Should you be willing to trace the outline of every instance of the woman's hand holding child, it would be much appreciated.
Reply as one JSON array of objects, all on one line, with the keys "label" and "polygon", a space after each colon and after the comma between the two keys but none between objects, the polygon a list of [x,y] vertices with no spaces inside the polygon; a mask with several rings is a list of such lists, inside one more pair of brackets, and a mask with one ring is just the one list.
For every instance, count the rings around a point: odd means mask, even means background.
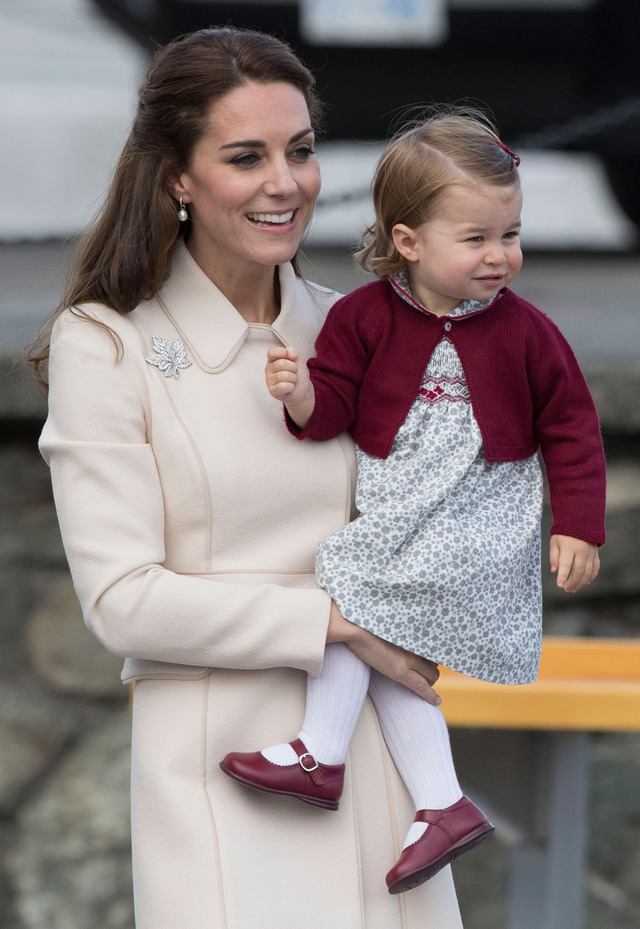
[{"label": "woman's hand holding child", "polygon": [[439,678],[438,666],[434,662],[416,655],[377,636],[344,618],[336,604],[332,600],[327,639],[327,643],[342,642],[361,660],[387,677],[404,685],[433,706],[440,706],[441,699],[432,686]]},{"label": "woman's hand holding child", "polygon": [[600,565],[598,549],[597,545],[576,538],[560,535],[552,535],[550,546],[550,565],[552,573],[557,573],[557,586],[571,593],[576,592],[584,586],[590,584],[597,576]]}]

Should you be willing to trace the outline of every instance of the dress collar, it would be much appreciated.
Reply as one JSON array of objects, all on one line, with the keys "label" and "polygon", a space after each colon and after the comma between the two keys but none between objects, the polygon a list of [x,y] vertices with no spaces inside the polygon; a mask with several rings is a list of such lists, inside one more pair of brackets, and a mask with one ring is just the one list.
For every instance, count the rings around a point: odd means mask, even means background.
[{"label": "dress collar", "polygon": [[[195,262],[184,242],[180,239],[173,248],[171,274],[154,300],[171,322],[185,345],[189,346],[190,357],[204,370],[214,373],[224,370],[232,360],[244,342],[251,328],[257,326],[265,328],[267,324],[249,324]],[[302,283],[296,276],[290,263],[278,266],[281,297],[280,313],[270,328],[284,344],[295,344],[298,326],[294,311],[296,304],[295,294]]]},{"label": "dress collar", "polygon": [[[387,277],[393,289],[404,301],[426,315],[431,316],[436,316],[412,296],[408,273],[406,268],[399,268],[388,273]],[[495,297],[487,301],[464,300],[446,316],[452,317],[469,316],[482,312],[487,309],[498,299],[502,296],[505,290],[501,290]]]}]

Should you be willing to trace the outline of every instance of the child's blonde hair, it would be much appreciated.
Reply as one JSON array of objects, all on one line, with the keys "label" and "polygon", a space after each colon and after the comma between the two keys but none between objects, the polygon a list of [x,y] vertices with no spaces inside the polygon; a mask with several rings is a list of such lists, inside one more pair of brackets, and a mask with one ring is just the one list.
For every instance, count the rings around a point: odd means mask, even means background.
[{"label": "child's blonde hair", "polygon": [[392,140],[378,162],[372,185],[375,220],[365,233],[365,247],[356,255],[357,263],[380,278],[392,270],[405,266],[405,259],[398,253],[393,242],[392,229],[399,222],[415,229],[431,218],[444,191],[454,184],[489,184],[506,187],[519,185],[518,157],[500,141],[496,129],[489,118],[480,110],[458,107],[439,108],[420,123],[402,131]]}]

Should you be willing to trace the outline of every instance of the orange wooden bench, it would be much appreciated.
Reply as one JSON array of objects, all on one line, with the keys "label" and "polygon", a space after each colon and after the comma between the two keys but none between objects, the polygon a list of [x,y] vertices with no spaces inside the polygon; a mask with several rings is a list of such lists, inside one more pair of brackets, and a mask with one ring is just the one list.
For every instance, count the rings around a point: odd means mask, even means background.
[{"label": "orange wooden bench", "polygon": [[[590,733],[606,731],[640,731],[640,639],[579,638],[545,636],[539,678],[534,684],[515,686],[489,684],[443,668],[436,688],[443,699],[442,708],[450,728],[517,731],[529,740],[534,770],[530,783],[521,786],[532,812],[529,828],[511,850],[508,929],[580,929],[584,926]],[[479,768],[495,764],[495,789],[481,799],[500,817],[500,793],[506,783],[500,758],[483,757]]]}]

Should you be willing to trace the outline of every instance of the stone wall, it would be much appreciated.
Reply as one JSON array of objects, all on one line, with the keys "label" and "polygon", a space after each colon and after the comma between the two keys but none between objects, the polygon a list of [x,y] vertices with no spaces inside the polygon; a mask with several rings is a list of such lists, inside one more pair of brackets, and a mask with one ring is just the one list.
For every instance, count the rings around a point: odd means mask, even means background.
[{"label": "stone wall", "polygon": [[[36,450],[45,405],[10,357],[0,370],[0,652],[0,929],[133,929],[128,814],[129,729],[128,694],[119,681],[120,661],[106,653],[85,629],[72,588],[56,522],[47,469]],[[622,371],[589,370],[588,377],[602,416],[610,467],[609,532],[600,579],[581,596],[558,595],[546,572],[546,631],[580,635],[637,636],[640,625],[640,565],[637,552],[640,533],[640,420],[637,403],[640,369]],[[624,734],[593,737],[587,929],[629,929],[640,925],[640,735]],[[496,839],[454,866],[466,929],[498,929],[505,925],[507,868],[510,836],[499,832]],[[455,732],[454,744],[465,757],[479,733]],[[463,782],[473,789],[473,771],[461,770]]]}]

